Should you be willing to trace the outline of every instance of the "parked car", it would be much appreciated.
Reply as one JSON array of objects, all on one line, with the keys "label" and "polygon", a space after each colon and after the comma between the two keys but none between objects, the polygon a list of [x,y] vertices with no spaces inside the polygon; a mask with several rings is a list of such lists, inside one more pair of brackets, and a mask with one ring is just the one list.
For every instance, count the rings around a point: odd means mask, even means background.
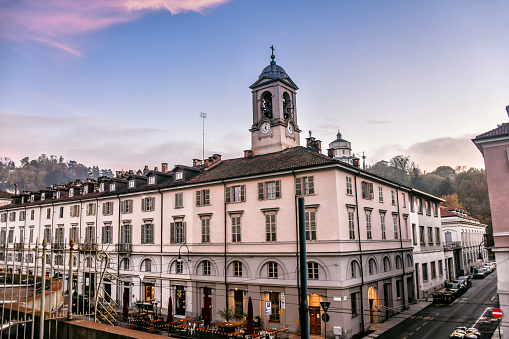
[{"label": "parked car", "polygon": [[489,275],[491,272],[491,268],[486,266],[484,266],[480,268],[485,271],[486,275]]},{"label": "parked car", "polygon": [[433,293],[433,304],[451,304],[455,299],[452,293],[451,293],[447,291],[439,291],[435,293]]},{"label": "parked car", "polygon": [[454,297],[458,298],[460,296],[464,293],[465,289],[462,284],[457,282],[456,283],[452,282],[454,283],[448,285],[447,288],[447,290],[453,293]]},{"label": "parked car", "polygon": [[89,314],[94,312],[94,306],[95,305],[91,304],[90,299],[86,296],[81,295],[77,296],[74,296],[72,300],[72,312],[75,314]]},{"label": "parked car", "polygon": [[467,332],[467,328],[465,327],[457,327],[451,334],[449,337],[449,338],[454,339],[463,339],[465,335]]},{"label": "parked car", "polygon": [[489,268],[490,272],[493,272],[495,269],[494,265],[491,263],[486,263],[484,266],[484,267]]},{"label": "parked car", "polygon": [[492,267],[492,270],[495,270],[496,268],[496,263],[492,262],[485,264]]},{"label": "parked car", "polygon": [[471,287],[472,287],[472,276],[470,275],[466,275],[468,276],[462,276],[458,277],[458,280],[462,280],[466,282],[466,285],[467,289]]},{"label": "parked car", "polygon": [[474,272],[474,278],[477,279],[484,279],[486,275],[486,274],[485,270],[481,269],[475,269]]},{"label": "parked car", "polygon": [[457,279],[459,280],[455,280],[451,283],[455,284],[459,284],[460,285],[462,290],[462,294],[466,292],[468,289],[467,282],[464,280]]}]

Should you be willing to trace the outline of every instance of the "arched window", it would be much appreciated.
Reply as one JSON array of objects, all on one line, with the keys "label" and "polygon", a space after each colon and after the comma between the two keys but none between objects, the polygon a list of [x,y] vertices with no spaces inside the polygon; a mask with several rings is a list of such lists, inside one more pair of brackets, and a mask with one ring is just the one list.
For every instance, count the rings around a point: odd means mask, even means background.
[{"label": "arched window", "polygon": [[384,257],[383,262],[383,266],[384,272],[389,272],[391,269],[390,265],[390,261],[388,257]]},{"label": "arched window", "polygon": [[142,262],[141,266],[141,270],[147,272],[152,272],[152,263],[150,259],[144,259]]},{"label": "arched window", "polygon": [[351,263],[350,271],[351,275],[351,279],[356,278],[360,276],[360,267],[359,263],[355,260],[354,259]]},{"label": "arched window", "polygon": [[272,106],[272,94],[267,91],[262,94],[261,99],[261,110],[264,116],[269,119],[272,119],[273,115]]},{"label": "arched window", "polygon": [[130,270],[130,262],[128,258],[123,258],[121,262],[121,269],[126,270]]},{"label": "arched window", "polygon": [[90,268],[91,266],[92,260],[91,262],[91,257],[86,257],[85,262],[85,266],[86,268]]},{"label": "arched window", "polygon": [[369,275],[372,275],[377,273],[376,270],[376,263],[374,259],[372,258],[370,258],[368,262],[368,271]]},{"label": "arched window", "polygon": [[283,96],[283,111],[284,119],[287,119],[291,118],[293,111],[293,104],[288,93],[284,91]]},{"label": "arched window", "polygon": [[413,266],[413,262],[412,257],[410,254],[407,254],[407,267],[411,267]]},{"label": "arched window", "polygon": [[396,269],[401,269],[402,267],[402,260],[400,255],[397,255],[396,258],[395,262],[396,264]]}]

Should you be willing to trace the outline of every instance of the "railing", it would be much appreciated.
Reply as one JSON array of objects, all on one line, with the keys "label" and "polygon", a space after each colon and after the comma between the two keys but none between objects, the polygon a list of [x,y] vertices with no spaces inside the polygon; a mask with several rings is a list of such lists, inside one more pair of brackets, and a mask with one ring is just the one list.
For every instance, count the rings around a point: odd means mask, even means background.
[{"label": "railing", "polygon": [[57,243],[52,243],[52,249],[57,250],[63,250],[64,248],[64,243],[62,242],[55,242]]},{"label": "railing", "polygon": [[14,246],[16,250],[22,250],[24,247],[24,243],[15,243]]},{"label": "railing", "polygon": [[97,251],[97,244],[95,243],[81,243],[79,246],[80,251]]},{"label": "railing", "polygon": [[132,252],[132,244],[130,243],[121,243],[116,245],[117,249],[117,252],[122,253],[128,253]]},{"label": "railing", "polygon": [[443,245],[444,248],[461,248],[462,246],[462,242],[460,241],[447,241],[449,242],[444,242]]}]

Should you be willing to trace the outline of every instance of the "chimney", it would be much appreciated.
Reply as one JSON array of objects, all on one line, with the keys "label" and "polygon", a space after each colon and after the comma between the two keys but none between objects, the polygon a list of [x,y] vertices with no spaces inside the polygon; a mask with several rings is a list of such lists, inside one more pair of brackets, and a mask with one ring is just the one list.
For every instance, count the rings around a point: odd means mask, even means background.
[{"label": "chimney", "polygon": [[359,168],[360,164],[359,166],[359,159],[353,159],[353,165],[358,168]]},{"label": "chimney", "polygon": [[316,139],[315,138],[311,136],[311,131],[310,133],[310,137],[308,138],[306,138],[307,143],[307,147],[311,150],[318,153],[321,153],[321,141]]},{"label": "chimney", "polygon": [[333,158],[334,158],[334,149],[327,149],[327,153],[328,157]]},{"label": "chimney", "polygon": [[202,160],[200,159],[193,159],[193,167],[197,167],[202,165]]},{"label": "chimney", "polygon": [[252,158],[254,156],[254,152],[251,150],[244,150],[244,157],[247,158]]},{"label": "chimney", "polygon": [[158,166],[154,167],[154,171],[158,171],[158,167],[156,167]]},{"label": "chimney", "polygon": [[168,171],[168,163],[162,163],[162,171],[163,173],[167,173]]},{"label": "chimney", "polygon": [[214,164],[219,163],[221,160],[221,155],[219,154],[214,154],[207,159],[205,159],[204,163],[204,167],[207,168],[213,165]]},{"label": "chimney", "polygon": [[147,165],[145,165],[143,172],[144,175],[149,172],[149,169]]}]

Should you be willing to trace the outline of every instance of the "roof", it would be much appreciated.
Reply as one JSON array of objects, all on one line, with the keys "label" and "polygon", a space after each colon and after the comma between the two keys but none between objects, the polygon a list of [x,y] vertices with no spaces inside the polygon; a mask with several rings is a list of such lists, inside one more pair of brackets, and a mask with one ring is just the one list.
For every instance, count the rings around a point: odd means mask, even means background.
[{"label": "roof", "polygon": [[2,190],[0,190],[0,199],[8,199],[12,198],[12,194]]},{"label": "roof", "polygon": [[473,140],[485,139],[494,137],[505,136],[509,136],[509,123],[503,123],[494,129],[479,135],[474,139]]},{"label": "roof", "polygon": [[338,162],[324,155],[312,151],[302,146],[297,146],[282,151],[251,157],[247,157],[231,159],[222,161],[218,164],[198,175],[189,181],[189,183],[195,183],[213,181],[270,173],[281,171],[303,168],[319,165],[330,164],[335,164]]},{"label": "roof", "polygon": [[479,220],[470,216],[468,216],[466,211],[460,209],[441,206],[440,205],[440,209],[441,217],[459,217],[470,220],[477,221],[479,222]]}]

